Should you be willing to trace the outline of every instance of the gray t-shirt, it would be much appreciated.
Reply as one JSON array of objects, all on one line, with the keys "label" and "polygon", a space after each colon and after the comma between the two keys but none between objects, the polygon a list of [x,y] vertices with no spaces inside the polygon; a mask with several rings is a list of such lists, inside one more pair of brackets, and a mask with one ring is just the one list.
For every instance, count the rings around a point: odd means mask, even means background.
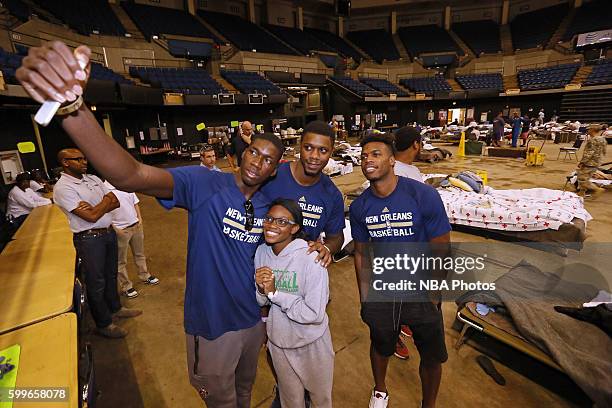
[{"label": "gray t-shirt", "polygon": [[407,164],[397,160],[395,162],[394,171],[395,175],[413,179],[420,182],[423,182],[423,178],[419,170],[416,166]]},{"label": "gray t-shirt", "polygon": [[83,175],[80,180],[63,172],[60,178],[56,184],[53,192],[54,201],[68,217],[71,231],[75,233],[98,228],[106,228],[110,226],[112,221],[112,217],[110,213],[105,213],[97,222],[93,223],[84,220],[71,212],[78,206],[79,202],[84,201],[88,203],[92,206],[98,205],[106,194],[110,191],[98,177],[93,175],[87,174]]}]

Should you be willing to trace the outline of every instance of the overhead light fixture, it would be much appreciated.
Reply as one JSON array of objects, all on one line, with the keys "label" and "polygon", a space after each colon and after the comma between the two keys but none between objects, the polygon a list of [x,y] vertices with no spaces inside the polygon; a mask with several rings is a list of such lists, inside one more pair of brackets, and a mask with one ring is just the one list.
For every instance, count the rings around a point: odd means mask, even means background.
[{"label": "overhead light fixture", "polygon": [[91,111],[96,111],[97,109],[98,108],[94,105],[93,104],[90,108]]},{"label": "overhead light fixture", "polygon": [[157,40],[160,38],[156,35],[154,35],[153,34],[152,39]]}]

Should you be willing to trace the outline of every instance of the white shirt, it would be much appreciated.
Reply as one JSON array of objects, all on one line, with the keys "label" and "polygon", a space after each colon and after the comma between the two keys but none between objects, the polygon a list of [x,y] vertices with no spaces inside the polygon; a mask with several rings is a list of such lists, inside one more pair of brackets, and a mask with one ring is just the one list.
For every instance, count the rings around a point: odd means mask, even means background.
[{"label": "white shirt", "polygon": [[63,172],[61,176],[54,188],[53,194],[55,203],[59,206],[69,219],[70,228],[73,233],[77,233],[91,229],[103,228],[107,228],[111,225],[112,217],[109,213],[104,214],[99,220],[93,223],[87,221],[72,213],[72,211],[78,207],[79,202],[84,201],[88,203],[92,206],[98,205],[109,190],[96,175],[84,174],[80,180]]},{"label": "white shirt", "polygon": [[44,186],[37,182],[33,180],[30,180],[30,187],[34,192],[38,192],[39,190],[44,189]]},{"label": "white shirt", "polygon": [[400,161],[396,159],[394,169],[394,173],[399,176],[413,179],[420,182],[423,182],[423,178],[419,170],[416,166],[407,164]]},{"label": "white shirt", "polygon": [[117,196],[120,203],[120,207],[110,212],[112,216],[112,222],[113,226],[119,229],[124,229],[138,222],[139,222],[138,216],[134,205],[139,204],[139,200],[135,193],[130,193],[119,190],[107,181],[105,181],[104,185]]},{"label": "white shirt", "polygon": [[30,213],[32,209],[41,206],[51,204],[53,201],[38,195],[30,188],[28,188],[24,191],[15,185],[9,192],[7,200],[7,216],[16,218]]}]

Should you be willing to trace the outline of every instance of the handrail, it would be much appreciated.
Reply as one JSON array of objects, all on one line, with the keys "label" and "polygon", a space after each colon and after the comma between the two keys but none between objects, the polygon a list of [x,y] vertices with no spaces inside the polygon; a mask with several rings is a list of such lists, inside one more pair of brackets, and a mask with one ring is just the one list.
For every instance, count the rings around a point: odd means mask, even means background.
[{"label": "handrail", "polygon": [[[11,30],[9,30],[9,36],[14,48],[15,43],[16,44],[28,47],[36,47],[40,46],[42,42],[48,41],[49,40],[41,37],[23,33]],[[66,43],[67,45],[72,47],[76,47],[80,45],[79,43],[69,39],[63,38],[51,33],[41,32],[50,36],[54,36]],[[102,63],[104,66],[104,54],[93,50],[90,59],[96,62]]]},{"label": "handrail", "polygon": [[193,63],[186,61],[175,59],[157,59],[152,56],[151,58],[135,57],[122,57],[122,61],[123,67],[125,72],[129,72],[129,66],[155,67],[158,68],[189,68],[193,67]]},{"label": "handrail", "polygon": [[400,79],[409,79],[428,78],[432,78],[438,75],[438,73],[434,73],[428,74],[420,73],[414,74],[398,74],[397,77],[398,83]]},{"label": "handrail", "polygon": [[516,67],[516,71],[529,69],[544,68],[552,67],[566,64],[577,63],[582,63],[581,59],[577,57],[572,58],[560,59],[558,60],[532,64],[518,65]]},{"label": "handrail", "polygon": [[329,68],[322,69],[316,68],[291,67],[285,66],[281,66],[270,64],[255,64],[233,63],[221,63],[220,68],[222,69],[257,72],[261,74],[265,74],[265,71],[275,71],[295,73],[309,73],[330,75],[333,74],[333,69]]},{"label": "handrail", "polygon": [[364,72],[360,72],[362,73],[358,73],[359,78],[360,77],[371,78],[383,79],[387,80],[389,79],[389,75],[387,72],[386,74],[382,73]]}]

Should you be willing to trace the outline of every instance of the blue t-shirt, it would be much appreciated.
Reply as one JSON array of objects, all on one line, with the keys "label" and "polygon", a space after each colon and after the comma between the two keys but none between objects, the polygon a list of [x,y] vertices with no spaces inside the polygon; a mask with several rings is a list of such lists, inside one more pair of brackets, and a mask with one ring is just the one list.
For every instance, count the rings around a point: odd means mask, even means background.
[{"label": "blue t-shirt", "polygon": [[398,177],[398,182],[395,190],[388,196],[384,198],[377,197],[372,191],[372,186],[365,190],[350,206],[350,218],[352,238],[357,242],[428,242],[433,238],[437,237],[449,232],[451,229],[442,200],[436,190],[428,185],[408,178]]},{"label": "blue t-shirt", "polygon": [[306,234],[308,240],[317,240],[322,232],[331,235],[340,233],[345,226],[344,217],[344,203],[341,193],[327,175],[322,175],[317,183],[311,186],[301,186],[294,178],[291,172],[290,163],[283,163],[278,169],[276,177],[268,181],[260,190],[272,199],[281,198],[296,200],[302,209],[303,219],[303,230]]},{"label": "blue t-shirt", "polygon": [[174,179],[173,199],[159,201],[165,208],[180,207],[188,209],[188,240],[186,286],[184,308],[184,323],[186,333],[212,340],[229,331],[234,331],[252,327],[260,320],[260,309],[255,298],[254,265],[254,254],[262,238],[263,218],[267,211],[269,200],[262,192],[256,192],[251,199],[255,213],[254,227],[248,233],[244,227],[246,221],[244,204],[246,199],[238,187],[232,174],[210,171],[198,166],[169,169]]}]

